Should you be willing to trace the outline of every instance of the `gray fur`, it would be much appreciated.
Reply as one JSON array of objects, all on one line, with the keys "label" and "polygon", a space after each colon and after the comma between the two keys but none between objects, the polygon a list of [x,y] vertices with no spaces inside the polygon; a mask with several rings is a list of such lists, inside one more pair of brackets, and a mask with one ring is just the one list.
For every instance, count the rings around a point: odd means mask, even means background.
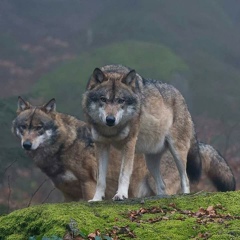
[{"label": "gray fur", "polygon": [[[103,155],[102,149],[112,145],[121,150],[123,155],[122,162],[122,167],[119,178],[119,188],[114,198],[116,200],[127,198],[127,190],[132,170],[134,151],[145,154],[148,168],[156,182],[157,195],[161,195],[165,194],[165,185],[158,170],[157,171],[162,154],[168,149],[172,154],[181,177],[181,182],[183,193],[189,193],[189,183],[187,175],[187,163],[188,165],[188,173],[194,172],[196,174],[195,178],[199,180],[201,173],[201,161],[198,151],[198,143],[195,136],[194,125],[184,99],[178,90],[172,86],[156,80],[146,79],[142,78],[139,74],[129,68],[119,65],[108,65],[100,68],[103,76],[103,82],[97,84],[93,73],[87,85],[87,90],[84,95],[83,102],[83,107],[95,141],[100,158],[99,163],[105,165],[108,159],[107,149]],[[99,189],[97,186],[97,192],[93,199],[97,201],[104,197],[106,172],[101,173],[101,179],[99,179]],[[114,126],[109,127],[106,121],[108,116],[115,117],[116,121]],[[117,99],[122,97],[124,99],[131,97],[135,100],[131,104],[126,101],[122,104],[118,103]],[[191,160],[191,165],[186,162]],[[124,182],[122,176],[126,178]]]}]

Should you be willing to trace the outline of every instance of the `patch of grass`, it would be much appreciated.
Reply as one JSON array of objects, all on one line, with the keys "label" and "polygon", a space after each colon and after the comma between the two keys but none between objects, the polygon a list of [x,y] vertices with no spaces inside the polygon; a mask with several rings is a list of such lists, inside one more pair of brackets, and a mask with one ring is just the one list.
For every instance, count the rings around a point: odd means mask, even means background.
[{"label": "patch of grass", "polygon": [[[66,226],[72,218],[77,222],[79,230],[83,229],[84,232],[91,233],[98,229],[103,233],[112,233],[112,228],[129,228],[135,235],[139,239],[189,239],[206,235],[208,239],[216,239],[220,237],[223,239],[237,239],[240,237],[239,224],[239,220],[233,218],[240,215],[239,200],[240,192],[227,192],[225,193],[203,193],[200,195],[181,195],[173,197],[159,199],[155,198],[145,199],[144,203],[140,203],[139,199],[128,200],[123,202],[116,202],[106,201],[93,203],[79,202],[56,204],[44,204],[15,211],[5,216],[0,217],[0,239],[11,239],[17,235],[21,239],[26,239],[31,236],[36,236],[40,235],[45,236],[63,236],[66,232]],[[132,220],[129,216],[130,211],[137,211],[142,208],[155,208],[153,207],[166,209],[168,216],[172,215],[172,217],[162,219],[156,222],[146,221],[148,219],[152,219],[157,216],[152,213],[145,213],[139,216],[139,221]],[[210,206],[222,206],[216,210],[223,219],[222,221],[208,215],[201,220],[197,214],[200,208],[206,209]],[[130,238],[126,232],[121,234],[126,239]],[[178,218],[181,214],[185,218]],[[178,209],[176,214],[173,209]],[[188,215],[188,212],[192,212],[192,214]],[[232,216],[230,218],[222,216]]]}]

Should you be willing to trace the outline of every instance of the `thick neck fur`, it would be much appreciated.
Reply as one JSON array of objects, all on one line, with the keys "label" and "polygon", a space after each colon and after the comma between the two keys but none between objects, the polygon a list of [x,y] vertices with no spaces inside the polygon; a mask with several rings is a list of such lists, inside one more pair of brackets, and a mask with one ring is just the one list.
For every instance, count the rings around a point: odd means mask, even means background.
[{"label": "thick neck fur", "polygon": [[[33,151],[27,151],[27,153],[34,161],[37,166],[45,173],[50,177],[62,173],[64,169],[63,163],[61,157],[77,140],[77,134],[78,120],[71,116],[57,113],[59,114],[53,114],[52,118],[53,117],[58,127],[57,130],[56,135],[53,140],[49,145],[50,146],[41,147]],[[71,128],[69,123],[72,122]]]}]

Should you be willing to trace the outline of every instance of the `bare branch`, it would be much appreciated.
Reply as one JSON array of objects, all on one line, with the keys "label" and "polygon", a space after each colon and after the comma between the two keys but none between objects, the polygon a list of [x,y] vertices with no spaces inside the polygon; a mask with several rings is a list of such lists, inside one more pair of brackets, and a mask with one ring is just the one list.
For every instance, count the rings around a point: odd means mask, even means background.
[{"label": "bare branch", "polygon": [[44,180],[32,194],[28,204],[27,206],[28,208],[31,204],[33,198],[39,190],[44,184],[44,183],[48,181],[50,179],[46,178],[48,179],[44,179]]},{"label": "bare branch", "polygon": [[56,187],[52,188],[47,196],[42,202],[42,204],[45,203],[51,194],[56,188],[54,188]]},{"label": "bare branch", "polygon": [[12,189],[11,188],[10,179],[10,175],[8,175],[8,187],[9,191],[8,192],[8,211],[7,211],[9,214],[10,210],[10,200]]},{"label": "bare branch", "polygon": [[17,159],[15,160],[10,164],[6,167],[3,173],[3,177],[7,171],[14,163],[18,161]]}]

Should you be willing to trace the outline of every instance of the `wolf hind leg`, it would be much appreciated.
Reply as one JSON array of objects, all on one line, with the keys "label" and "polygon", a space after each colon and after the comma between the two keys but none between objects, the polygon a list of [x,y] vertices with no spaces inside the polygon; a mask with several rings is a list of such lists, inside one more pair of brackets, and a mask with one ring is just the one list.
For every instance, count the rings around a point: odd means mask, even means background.
[{"label": "wolf hind leg", "polygon": [[160,169],[160,161],[163,153],[158,153],[156,154],[145,154],[145,158],[147,167],[150,173],[153,177],[155,181],[156,185],[156,194],[159,195],[166,195],[165,190],[165,184],[161,176]]},{"label": "wolf hind leg", "polygon": [[169,149],[173,157],[177,167],[178,171],[180,175],[181,184],[182,192],[185,193],[190,193],[190,188],[189,181],[186,170],[187,157],[188,151],[187,152],[186,148],[182,148],[181,150],[174,144],[172,140],[168,138],[167,141]]},{"label": "wolf hind leg", "polygon": [[94,196],[92,200],[89,200],[89,202],[97,201],[101,201],[103,200],[105,196],[106,182],[107,169],[109,157],[109,146],[101,144],[96,144],[96,149],[98,164],[98,170],[97,183],[96,190]]},{"label": "wolf hind leg", "polygon": [[149,173],[145,175],[145,176],[140,182],[137,188],[136,192],[136,196],[137,198],[148,197],[155,195],[155,184],[156,186],[155,182],[151,181],[151,177]]}]

